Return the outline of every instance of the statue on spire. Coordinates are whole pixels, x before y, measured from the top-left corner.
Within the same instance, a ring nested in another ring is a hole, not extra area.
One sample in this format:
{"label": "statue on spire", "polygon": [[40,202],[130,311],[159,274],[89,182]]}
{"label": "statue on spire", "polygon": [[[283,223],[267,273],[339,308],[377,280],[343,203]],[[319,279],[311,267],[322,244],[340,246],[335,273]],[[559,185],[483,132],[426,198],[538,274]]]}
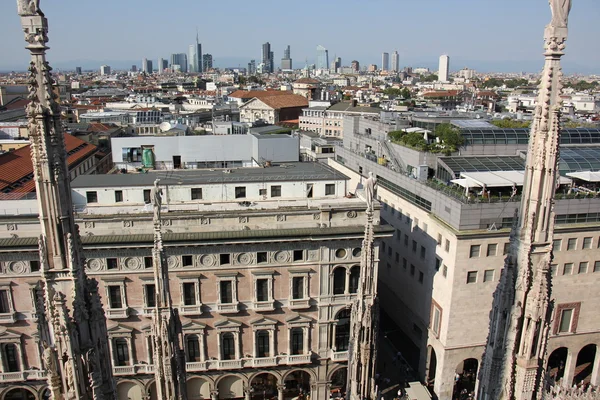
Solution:
{"label": "statue on spire", "polygon": [[39,0],[17,0],[18,14],[21,16],[28,16],[43,15],[39,7]]}
{"label": "statue on spire", "polygon": [[566,28],[568,25],[568,18],[571,8],[572,4],[572,0],[549,0],[550,7],[552,12],[552,19],[550,25],[557,28]]}

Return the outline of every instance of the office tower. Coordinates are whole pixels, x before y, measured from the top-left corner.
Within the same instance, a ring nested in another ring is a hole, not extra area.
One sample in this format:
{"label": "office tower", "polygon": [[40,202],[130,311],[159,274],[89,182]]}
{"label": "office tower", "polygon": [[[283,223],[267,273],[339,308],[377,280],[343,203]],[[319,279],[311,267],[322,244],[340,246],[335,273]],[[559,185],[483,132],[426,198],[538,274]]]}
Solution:
{"label": "office tower", "polygon": [[439,59],[438,81],[443,82],[448,82],[449,64],[449,56],[447,55],[441,55]]}
{"label": "office tower", "polygon": [[137,65],[132,65],[131,70],[129,71],[133,72],[137,72]]}
{"label": "office tower", "polygon": [[248,75],[252,75],[256,74],[256,60],[251,60],[248,64]]}
{"label": "office tower", "polygon": [[335,71],[337,72],[342,66],[342,61],[340,57],[336,57],[335,60]]}
{"label": "office tower", "polygon": [[269,73],[273,72],[271,68],[271,58],[273,53],[271,51],[271,46],[269,42],[267,42],[262,45],[262,63],[264,66],[264,70],[263,72]]}
{"label": "office tower", "polygon": [[392,54],[391,63],[391,71],[394,72],[399,72],[400,68],[399,67],[399,53],[396,51],[395,50]]}
{"label": "office tower", "polygon": [[274,53],[272,50],[269,55],[269,69],[271,72],[275,72],[274,63]]}
{"label": "office tower", "polygon": [[163,58],[159,58],[158,61],[158,72],[159,74],[163,74],[164,72],[165,66],[164,68],[165,60]]}
{"label": "office tower", "polygon": [[284,56],[281,61],[281,69],[284,70],[291,70],[293,69],[292,65],[291,52],[289,44],[284,51]]}
{"label": "office tower", "polygon": [[161,67],[162,71],[167,70],[169,66],[168,61],[168,60],[163,59],[159,60],[161,61],[162,65]]}
{"label": "office tower", "polygon": [[382,71],[389,71],[389,53],[385,52],[383,52],[382,55]]}
{"label": "office tower", "polygon": [[75,71],[77,75],[81,75],[82,73],[82,68],[80,67],[76,67],[76,70]]}
{"label": "office tower", "polygon": [[195,64],[197,67],[195,72],[201,73],[205,71],[203,67],[203,59],[202,46],[199,42],[199,38],[197,30],[196,45],[196,57]]}
{"label": "office tower", "polygon": [[316,69],[328,69],[329,66],[328,51],[326,48],[321,45],[317,45],[317,54]]}
{"label": "office tower", "polygon": [[359,72],[360,70],[360,66],[359,61],[353,60],[351,63],[351,67],[354,72]]}
{"label": "office tower", "polygon": [[196,53],[196,46],[197,45],[193,44],[188,46],[188,61],[189,63],[188,68],[189,72],[197,72],[198,67]]}
{"label": "office tower", "polygon": [[107,65],[102,65],[100,68],[100,75],[110,75],[111,73],[111,67]]}
{"label": "office tower", "polygon": [[145,58],[142,61],[142,72],[146,73],[147,74],[152,74],[153,70],[153,65],[152,60],[149,60]]}
{"label": "office tower", "polygon": [[[509,246],[502,273],[494,294],[486,349],[483,357],[477,399],[504,399],[527,400],[558,397],[544,396],[549,383],[554,381],[546,361],[550,331],[555,336],[562,331],[570,332],[576,318],[580,318],[580,303],[557,304],[552,292],[556,273],[552,272],[555,268],[553,250],[555,246],[555,193],[560,175],[558,166],[559,160],[562,76],[561,59],[563,55],[568,32],[567,23],[570,10],[570,2],[566,2],[567,7],[560,16],[554,8],[552,22],[545,28],[545,61],[537,103],[544,106],[536,107],[530,136],[520,209],[515,215]],[[573,376],[564,376],[563,387],[576,389],[572,396],[564,392],[564,399],[584,398],[580,388],[574,385]],[[569,349],[569,356],[563,368],[575,370],[575,363]],[[597,370],[597,353],[590,364],[590,371]],[[555,307],[560,318],[553,317]]]}
{"label": "office tower", "polygon": [[187,70],[188,64],[187,59],[187,55],[184,53],[175,53],[171,55],[171,67],[173,70],[177,70],[185,73]]}
{"label": "office tower", "polygon": [[202,58],[202,70],[205,72],[213,68],[213,56],[210,54],[204,54]]}

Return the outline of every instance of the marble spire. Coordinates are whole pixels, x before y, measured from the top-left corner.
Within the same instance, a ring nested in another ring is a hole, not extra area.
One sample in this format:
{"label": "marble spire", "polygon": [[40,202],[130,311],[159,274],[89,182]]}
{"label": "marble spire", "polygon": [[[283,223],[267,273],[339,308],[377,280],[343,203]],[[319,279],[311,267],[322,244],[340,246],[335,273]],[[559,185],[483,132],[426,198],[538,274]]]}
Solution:
{"label": "marble spire", "polygon": [[155,308],[152,315],[152,327],[153,353],[157,399],[170,400],[187,400],[185,361],[183,349],[183,336],[181,324],[177,309],[173,307],[170,290],[168,271],[168,265],[164,251],[161,227],[162,190],[159,186],[159,180],[157,179],[151,192],[151,199],[153,206],[154,244],[152,253],[155,291]]}
{"label": "marble spire", "polygon": [[352,305],[351,316],[347,392],[347,398],[351,400],[377,399],[377,389],[375,379],[377,361],[377,350],[376,343],[378,339],[379,308],[377,296],[377,280],[378,272],[376,266],[376,255],[374,243],[374,230],[373,225],[374,203],[377,181],[371,172],[369,178],[365,181],[364,188],[367,205],[366,214],[365,234],[362,244],[360,272],[360,280],[356,297]]}
{"label": "marble spire", "polygon": [[31,59],[29,70],[29,89],[27,113],[31,152],[38,203],[41,232],[39,239],[40,264],[42,277],[38,286],[36,304],[39,334],[44,347],[43,356],[49,388],[53,399],[112,399],[116,397],[107,335],[106,320],[99,296],[96,281],[87,278],[85,271],[85,261],[78,229],[74,221],[64,139],[60,119],[60,112],[53,86],[51,68],[46,60],[48,23],[39,7],[39,0],[17,0],[18,11]]}
{"label": "marble spire", "polygon": [[561,83],[562,73],[560,62],[565,47],[568,17],[571,7],[571,0],[549,0],[552,11],[552,22],[545,28],[545,63],[539,89],[538,102],[530,135],[524,183],[520,211],[515,216],[509,252],[493,300],[488,337],[479,377],[478,399],[530,400],[543,398],[545,388],[544,363],[552,314],[550,265],[552,261],[552,247],[554,227],[554,193],[559,176],[558,169],[560,134]]}

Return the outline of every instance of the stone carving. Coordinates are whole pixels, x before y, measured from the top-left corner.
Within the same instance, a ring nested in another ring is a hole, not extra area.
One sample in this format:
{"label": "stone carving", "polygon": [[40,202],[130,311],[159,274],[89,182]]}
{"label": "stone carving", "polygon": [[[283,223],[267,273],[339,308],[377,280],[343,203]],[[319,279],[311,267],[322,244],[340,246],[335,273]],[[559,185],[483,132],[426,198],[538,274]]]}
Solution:
{"label": "stone carving", "polygon": [[568,18],[571,8],[572,4],[572,0],[549,0],[550,7],[552,12],[552,17],[551,26],[561,28],[566,28],[568,25]]}
{"label": "stone carving", "polygon": [[321,217],[320,213],[317,213],[313,214],[313,219],[318,221],[318,219],[319,221]]}
{"label": "stone carving", "polygon": [[216,260],[215,256],[211,255],[203,255],[199,257],[199,264],[207,267],[211,267],[215,265],[216,264]]}
{"label": "stone carving", "polygon": [[286,216],[282,214],[278,215],[277,215],[276,219],[278,222],[282,222],[286,221]]}
{"label": "stone carving", "polygon": [[290,256],[289,252],[285,251],[279,251],[274,254],[274,259],[279,263],[285,263],[289,261],[290,257]]}
{"label": "stone carving", "polygon": [[373,203],[376,193],[377,180],[373,173],[374,172],[369,172],[369,178],[365,181],[364,188],[367,205],[367,210],[373,211]]}
{"label": "stone carving", "polygon": [[21,261],[15,261],[17,262],[12,262],[8,264],[8,267],[6,271],[7,273],[15,275],[21,275],[30,272],[28,267],[25,262]]}
{"label": "stone carving", "polygon": [[104,269],[103,261],[99,259],[90,259],[87,264],[90,271],[96,272],[100,271]]}
{"label": "stone carving", "polygon": [[17,0],[18,14],[21,16],[27,16],[44,15],[39,8],[39,0]]}
{"label": "stone carving", "polygon": [[170,226],[172,225],[172,221],[170,220],[163,220],[162,223],[163,226]]}
{"label": "stone carving", "polygon": [[238,255],[237,259],[239,264],[246,265],[250,264],[252,260],[252,256],[248,253],[242,253]]}
{"label": "stone carving", "polygon": [[7,224],[7,230],[10,231],[16,231],[17,229],[17,225],[15,224]]}
{"label": "stone carving", "polygon": [[311,261],[317,261],[319,257],[319,253],[318,250],[309,250],[308,253],[308,260]]}
{"label": "stone carving", "polygon": [[210,219],[208,218],[201,218],[201,225],[209,225],[210,223]]}
{"label": "stone carving", "polygon": [[241,216],[243,217],[239,217],[239,223],[248,223],[248,217],[246,216]]}
{"label": "stone carving", "polygon": [[84,224],[84,227],[88,229],[94,228],[95,226],[94,222],[88,221],[87,220]]}
{"label": "stone carving", "polygon": [[129,228],[134,226],[133,221],[123,221],[123,226]]}
{"label": "stone carving", "polygon": [[173,256],[169,256],[167,259],[168,267],[169,269],[173,269],[179,267],[179,261],[178,257]]}
{"label": "stone carving", "polygon": [[122,264],[124,265],[126,269],[133,270],[137,270],[141,268],[141,263],[139,259],[131,257],[124,259]]}
{"label": "stone carving", "polygon": [[45,370],[50,372],[57,371],[57,368],[55,350],[45,341],[43,341],[43,348],[44,346],[43,354],[43,358]]}
{"label": "stone carving", "polygon": [[154,180],[154,186],[151,191],[151,201],[153,205],[154,215],[154,220],[159,222],[162,204],[162,190],[159,186],[159,179]]}
{"label": "stone carving", "polygon": [[347,213],[347,217],[352,219],[357,217],[357,212],[355,211],[348,211]]}

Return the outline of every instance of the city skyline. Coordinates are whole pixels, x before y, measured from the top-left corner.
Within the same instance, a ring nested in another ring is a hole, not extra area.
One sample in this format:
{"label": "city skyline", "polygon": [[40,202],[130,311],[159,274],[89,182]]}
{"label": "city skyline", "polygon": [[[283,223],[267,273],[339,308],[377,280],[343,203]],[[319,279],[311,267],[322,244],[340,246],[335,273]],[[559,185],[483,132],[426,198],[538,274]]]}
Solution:
{"label": "city skyline", "polygon": [[[487,3],[485,7],[469,7],[475,0],[462,0],[446,4],[438,0],[429,0],[427,25],[433,27],[405,40],[399,35],[378,35],[378,46],[372,46],[369,38],[358,38],[350,43],[340,33],[341,25],[334,23],[318,33],[305,31],[304,17],[315,17],[309,13],[310,7],[296,11],[293,19],[285,18],[286,10],[269,8],[266,17],[273,22],[256,28],[249,35],[231,30],[218,29],[219,22],[210,19],[202,20],[199,40],[213,56],[217,67],[245,67],[249,60],[260,58],[260,44],[269,41],[273,49],[282,49],[289,44],[299,60],[315,61],[315,46],[320,44],[344,60],[357,59],[364,65],[381,63],[381,52],[397,48],[401,59],[400,69],[406,66],[435,66],[440,53],[452,55],[454,71],[466,66],[480,71],[517,72],[539,72],[541,66],[533,55],[541,54],[543,43],[535,39],[535,30],[546,24],[548,12],[541,12],[538,2],[524,4],[515,0]],[[141,40],[137,33],[159,22],[164,16],[164,11],[158,12],[147,6],[140,21],[128,21],[129,11],[139,14],[136,4],[123,4],[108,0],[101,9],[91,4],[79,4],[72,0],[66,0],[58,7],[48,8],[46,12],[55,25],[50,40],[56,69],[74,68],[80,64],[86,69],[103,64],[113,65],[115,69],[127,68],[145,57],[152,59],[186,51],[196,35],[192,12],[186,13],[178,26],[151,40]],[[600,29],[594,22],[600,15],[600,4],[591,0],[581,0],[572,17],[574,28],[569,41],[572,51],[565,59],[564,69],[568,73],[600,73],[600,54],[589,51],[588,38],[598,36]],[[342,21],[360,19],[365,28],[377,33],[380,26],[395,26],[398,13],[393,11],[402,9],[402,15],[416,15],[402,20],[402,28],[408,31],[424,23],[417,17],[423,13],[418,4],[399,4],[386,0],[382,0],[372,10],[344,9]],[[23,70],[28,66],[19,41],[20,26],[9,17],[15,8],[13,2],[3,2],[0,6],[0,34],[7,39],[0,44],[0,71]],[[118,33],[100,31],[93,26],[96,21],[111,20],[122,27]],[[231,26],[235,27],[237,20],[251,18],[259,10],[249,10],[242,15],[231,15]],[[92,21],[74,18],[87,12],[97,15]],[[337,1],[323,5],[319,5],[320,9],[339,9]],[[186,0],[180,5],[192,10],[200,5]],[[203,7],[202,14],[206,15],[218,5],[209,4]],[[474,34],[478,28],[498,34]],[[93,40],[94,48],[85,45]],[[506,28],[509,17],[510,29]]]}

